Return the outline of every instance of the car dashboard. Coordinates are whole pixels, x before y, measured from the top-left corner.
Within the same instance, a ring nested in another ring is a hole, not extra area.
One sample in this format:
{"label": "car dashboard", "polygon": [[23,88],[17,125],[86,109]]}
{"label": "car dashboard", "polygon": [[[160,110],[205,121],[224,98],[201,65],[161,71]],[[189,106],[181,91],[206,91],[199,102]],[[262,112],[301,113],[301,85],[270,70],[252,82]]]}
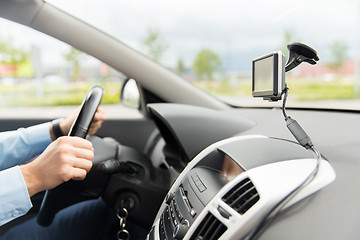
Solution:
{"label": "car dashboard", "polygon": [[[263,216],[279,201],[281,197],[292,191],[306,176],[314,166],[315,158],[293,143],[268,138],[261,136],[249,136],[228,139],[220,142],[208,148],[199,154],[185,169],[173,185],[166,197],[156,221],[147,239],[242,239],[255,227],[257,222],[261,222]],[[313,193],[334,180],[335,173],[327,161],[322,160],[322,168],[316,179],[296,200],[291,199],[295,202]],[[290,159],[283,158],[281,162],[281,156],[276,156],[272,150],[280,147],[289,149],[293,154]],[[261,156],[256,156],[247,144],[255,144],[262,148],[267,149],[268,153]],[[239,158],[239,148],[241,148],[241,158]]]}
{"label": "car dashboard", "polygon": [[[336,182],[336,171],[327,153],[318,158],[314,152],[308,150],[293,141],[285,126],[278,110],[274,109],[267,110],[261,109],[243,110],[251,116],[268,112],[267,118],[247,118],[245,114],[237,115],[242,109],[227,111],[227,112],[208,110],[197,107],[174,104],[150,104],[149,109],[161,133],[165,137],[164,149],[168,143],[177,145],[177,153],[185,158],[192,159],[183,170],[179,169],[180,174],[173,183],[160,208],[147,239],[244,239],[263,227],[264,223],[274,221],[266,231],[258,237],[263,238],[280,236],[278,232],[269,230],[285,224],[280,220],[285,218],[290,219],[289,224],[301,214],[290,214],[294,209],[303,208],[307,210],[319,207],[315,200],[324,193],[328,193],[330,186],[337,188],[336,183],[340,184],[340,180]],[[282,202],[288,195],[303,183],[315,168],[317,159],[320,167],[315,177],[296,194],[286,201]],[[270,211],[272,214],[279,203],[283,203],[278,213],[281,217],[268,216]],[[319,140],[315,138],[321,150],[324,147]],[[308,228],[308,234],[318,234],[314,231]],[[323,204],[321,208],[331,208],[331,205]],[[217,119],[216,124],[212,126],[211,119]],[[209,122],[198,123],[209,117]],[[191,119],[183,118],[192,113]],[[167,160],[165,151],[162,159]],[[185,122],[192,126],[184,126]],[[319,114],[318,111],[309,114]],[[201,145],[207,145],[204,150]],[[316,216],[320,219],[326,216]],[[177,112],[179,117],[177,121]]]}

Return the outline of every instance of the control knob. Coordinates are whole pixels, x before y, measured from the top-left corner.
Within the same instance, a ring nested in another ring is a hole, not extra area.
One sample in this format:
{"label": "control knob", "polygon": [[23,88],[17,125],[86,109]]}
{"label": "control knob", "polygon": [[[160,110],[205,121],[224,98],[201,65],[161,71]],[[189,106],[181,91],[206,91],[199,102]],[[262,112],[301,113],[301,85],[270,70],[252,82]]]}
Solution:
{"label": "control knob", "polygon": [[179,223],[181,224],[176,225],[176,226],[174,230],[173,235],[174,239],[175,239],[179,240],[184,238],[185,234],[187,233],[188,227],[187,225],[183,224]]}
{"label": "control knob", "polygon": [[166,195],[165,202],[165,203],[169,205],[174,198],[175,197],[174,193],[170,192]]}

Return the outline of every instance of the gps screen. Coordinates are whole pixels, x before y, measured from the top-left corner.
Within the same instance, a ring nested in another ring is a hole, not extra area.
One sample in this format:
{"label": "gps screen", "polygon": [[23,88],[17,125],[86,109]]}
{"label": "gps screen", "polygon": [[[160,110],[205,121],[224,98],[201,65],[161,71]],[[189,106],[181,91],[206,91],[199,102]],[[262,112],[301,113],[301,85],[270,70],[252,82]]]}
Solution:
{"label": "gps screen", "polygon": [[265,58],[258,60],[254,62],[254,70],[253,68],[254,74],[254,87],[253,91],[259,92],[259,91],[263,92],[264,91],[273,91],[274,77],[274,56],[270,56]]}

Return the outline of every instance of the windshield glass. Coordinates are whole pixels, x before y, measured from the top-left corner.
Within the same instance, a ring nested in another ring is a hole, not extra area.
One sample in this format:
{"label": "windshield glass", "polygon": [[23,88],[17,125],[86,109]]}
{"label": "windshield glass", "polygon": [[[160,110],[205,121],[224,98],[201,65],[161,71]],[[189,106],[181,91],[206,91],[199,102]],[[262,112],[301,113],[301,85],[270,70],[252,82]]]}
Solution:
{"label": "windshield glass", "polygon": [[283,51],[287,60],[288,52],[286,45],[290,42],[303,42],[316,50],[320,59],[317,65],[302,64],[297,68],[286,74],[286,81],[290,89],[288,107],[350,109],[360,109],[360,68],[359,64],[360,54],[360,2],[355,0],[334,1],[336,0],[299,1],[277,0],[273,1],[257,0],[248,1],[228,0],[207,1],[203,0],[192,1],[188,0],[176,1],[155,0],[151,1],[141,0],[126,1],[104,0],[79,0],[75,1],[65,0],[49,0],[48,2],[102,30],[175,72],[188,81],[228,103],[239,106],[270,106],[268,102],[251,98],[251,82],[252,60],[258,57],[277,50]]}

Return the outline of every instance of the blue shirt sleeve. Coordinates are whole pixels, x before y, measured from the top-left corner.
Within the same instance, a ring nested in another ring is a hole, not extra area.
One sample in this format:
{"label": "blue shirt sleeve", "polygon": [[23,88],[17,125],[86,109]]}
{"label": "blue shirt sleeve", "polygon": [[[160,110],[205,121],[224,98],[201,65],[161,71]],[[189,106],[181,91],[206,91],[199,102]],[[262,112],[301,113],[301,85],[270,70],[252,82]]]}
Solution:
{"label": "blue shirt sleeve", "polygon": [[17,165],[23,164],[31,160],[38,155],[42,153],[45,149],[51,142],[50,132],[49,131],[50,123],[45,123],[43,124],[37,125],[27,128],[21,128],[15,131],[12,131],[0,133],[0,171]]}
{"label": "blue shirt sleeve", "polygon": [[1,203],[0,212],[0,226],[10,221],[27,213],[32,206],[31,202],[24,179],[19,166],[17,166],[1,171],[0,174],[0,185],[1,183],[0,194]]}
{"label": "blue shirt sleeve", "polygon": [[27,128],[21,128],[15,131],[0,133],[0,213],[0,226],[14,219],[27,213],[32,206],[24,178],[18,165],[23,164],[31,160],[42,152],[51,142],[50,132],[49,131],[50,123],[46,123]]}

